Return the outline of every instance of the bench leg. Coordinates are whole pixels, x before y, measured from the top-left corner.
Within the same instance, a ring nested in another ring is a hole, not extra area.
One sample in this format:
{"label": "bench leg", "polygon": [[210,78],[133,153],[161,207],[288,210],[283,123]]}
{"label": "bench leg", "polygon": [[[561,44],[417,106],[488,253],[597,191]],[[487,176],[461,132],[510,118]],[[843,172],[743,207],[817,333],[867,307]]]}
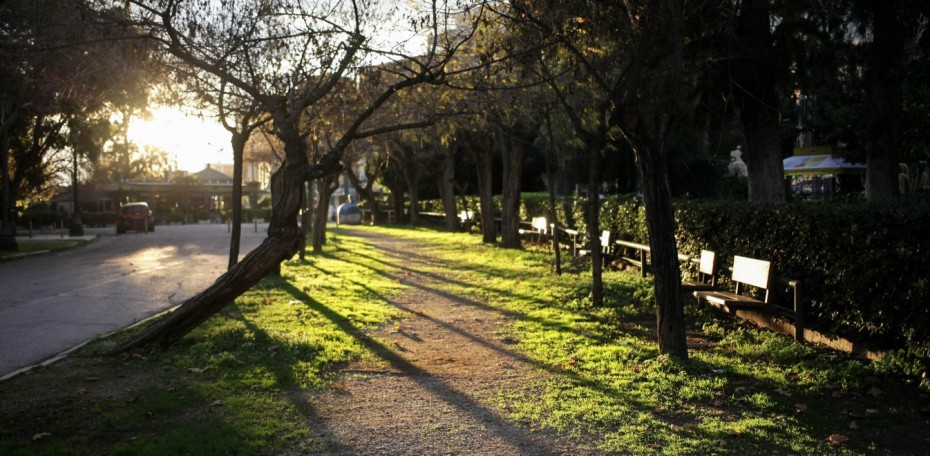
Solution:
{"label": "bench leg", "polygon": [[802,286],[801,282],[795,282],[792,287],[794,296],[795,327],[795,339],[799,341],[804,341],[804,316],[806,311],[803,297]]}

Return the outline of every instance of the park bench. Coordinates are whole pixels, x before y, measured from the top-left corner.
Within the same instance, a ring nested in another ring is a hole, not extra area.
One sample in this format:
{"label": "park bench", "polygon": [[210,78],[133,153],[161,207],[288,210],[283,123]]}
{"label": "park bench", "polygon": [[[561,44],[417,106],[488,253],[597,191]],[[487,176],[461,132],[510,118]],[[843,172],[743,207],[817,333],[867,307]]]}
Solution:
{"label": "park bench", "polygon": [[697,273],[693,280],[685,280],[681,282],[682,291],[690,293],[696,291],[710,291],[718,289],[717,277],[718,269],[717,255],[714,251],[702,250],[700,257],[696,259],[692,258],[691,261],[697,260],[698,266]]}
{"label": "park bench", "polygon": [[[609,230],[605,230],[601,232],[600,241],[600,247],[603,263],[606,264],[614,259],[611,241],[611,234]],[[590,246],[578,250],[578,256],[591,256],[592,252]]]}
{"label": "park bench", "polygon": [[[540,242],[544,241],[549,232],[549,225],[545,217],[533,217],[529,224],[529,229],[519,229],[520,235],[531,234],[536,242]],[[523,225],[525,222],[521,222]]]}
{"label": "park bench", "polygon": [[[774,277],[771,262],[740,256],[734,256],[730,279],[736,288],[732,291],[717,289],[704,289],[693,291],[693,296],[700,302],[705,302],[712,306],[745,319],[770,326],[769,322],[761,320],[754,314],[774,314],[792,319],[794,324],[793,332],[796,340],[803,340],[803,323],[804,313],[800,282],[796,280]],[[791,307],[777,304],[772,296],[772,290],[776,284],[786,285],[790,292],[787,296],[791,302]],[[763,298],[756,297],[751,290],[756,290]],[[772,328],[787,332],[791,328]]]}

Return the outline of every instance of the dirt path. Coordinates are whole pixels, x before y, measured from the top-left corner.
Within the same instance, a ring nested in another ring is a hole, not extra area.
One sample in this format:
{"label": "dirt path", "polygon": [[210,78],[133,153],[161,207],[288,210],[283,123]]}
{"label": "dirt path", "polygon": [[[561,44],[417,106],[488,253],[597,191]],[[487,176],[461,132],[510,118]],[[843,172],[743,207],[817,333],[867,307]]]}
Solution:
{"label": "dirt path", "polygon": [[329,392],[312,395],[309,399],[316,419],[312,425],[318,432],[319,452],[328,454],[443,455],[497,455],[596,454],[577,442],[561,439],[551,433],[504,420],[498,392],[525,388],[544,375],[514,351],[511,340],[498,334],[508,317],[477,302],[450,295],[433,287],[444,279],[423,269],[434,265],[410,242],[365,232],[355,232],[358,236],[369,237],[384,253],[389,261],[403,267],[404,273],[397,278],[412,287],[391,304],[414,314],[409,318],[385,327],[372,334],[371,344],[384,362],[357,362],[344,367]]}

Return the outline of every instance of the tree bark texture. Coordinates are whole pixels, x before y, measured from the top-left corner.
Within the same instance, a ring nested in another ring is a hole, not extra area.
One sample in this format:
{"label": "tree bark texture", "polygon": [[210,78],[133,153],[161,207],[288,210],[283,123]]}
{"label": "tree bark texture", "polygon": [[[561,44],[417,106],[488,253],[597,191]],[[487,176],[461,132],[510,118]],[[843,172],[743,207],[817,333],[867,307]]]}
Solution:
{"label": "tree bark texture", "polygon": [[338,175],[317,179],[317,184],[319,195],[312,225],[312,247],[314,252],[320,252],[326,240],[326,227],[329,217],[329,208],[332,195],[338,187],[336,184]]}
{"label": "tree bark texture", "polygon": [[455,160],[451,150],[444,149],[441,157],[442,165],[442,172],[441,176],[440,189],[445,215],[445,225],[447,230],[451,232],[459,232],[460,226],[455,198]]}
{"label": "tree bark texture", "polygon": [[520,191],[522,176],[523,160],[525,147],[515,128],[507,132],[499,131],[497,144],[502,157],[502,170],[503,176],[502,185],[501,246],[505,248],[521,248],[521,241],[519,233],[520,225]]}
{"label": "tree bark texture", "polygon": [[747,148],[743,156],[747,169],[750,201],[769,202],[785,202],[785,192],[778,109],[778,98],[776,90],[780,68],[775,54],[770,22],[770,11],[769,0],[743,0],[735,32],[742,47],[733,64],[732,77],[735,84],[734,94],[738,104],[746,138]]}
{"label": "tree bark texture", "polygon": [[243,161],[245,144],[249,136],[233,132],[231,142],[234,160],[233,167],[232,200],[232,213],[230,246],[228,262],[228,269],[231,269],[238,261],[240,248],[242,216],[242,199]]}
{"label": "tree bark texture", "polygon": [[643,182],[643,191],[646,219],[654,278],[657,319],[657,333],[660,352],[672,354],[687,359],[687,350],[684,314],[680,291],[680,269],[678,259],[677,242],[675,238],[676,227],[668,177],[667,154],[660,150],[640,151],[638,155],[638,162]]}
{"label": "tree bark texture", "polygon": [[898,0],[871,0],[869,4],[873,14],[873,38],[870,63],[869,86],[870,115],[867,128],[868,142],[865,190],[868,201],[880,201],[894,198],[898,192],[898,152],[900,141],[899,119],[903,100],[903,88],[905,37],[905,28],[897,19],[897,13],[900,9]]}
{"label": "tree bark texture", "polygon": [[602,274],[602,260],[599,219],[601,175],[600,168],[600,161],[601,148],[598,142],[589,141],[588,147],[589,169],[589,179],[587,221],[590,244],[592,267],[592,305],[596,307],[602,306],[604,294]]}
{"label": "tree bark texture", "polygon": [[13,213],[12,209],[13,201],[11,191],[12,188],[10,175],[9,148],[10,143],[6,128],[0,132],[0,212],[0,245],[0,250],[13,251],[18,251],[18,246],[15,240],[15,235],[13,227]]}
{"label": "tree bark texture", "polygon": [[493,151],[489,143],[479,153],[478,168],[477,172],[479,189],[482,242],[492,244],[496,242],[497,238],[496,226],[494,218],[495,214],[495,209],[493,199]]}

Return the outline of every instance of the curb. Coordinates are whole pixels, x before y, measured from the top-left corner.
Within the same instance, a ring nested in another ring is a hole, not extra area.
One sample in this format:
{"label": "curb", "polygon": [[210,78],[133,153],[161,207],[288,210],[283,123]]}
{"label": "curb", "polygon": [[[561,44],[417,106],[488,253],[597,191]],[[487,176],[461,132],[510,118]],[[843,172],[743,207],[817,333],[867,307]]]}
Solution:
{"label": "curb", "polygon": [[176,310],[182,304],[179,304],[166,310],[162,311],[124,327],[117,329],[107,333],[95,336],[90,339],[80,343],[56,355],[35,364],[24,367],[0,377],[0,383],[11,379],[39,367],[44,367],[52,364],[65,358],[73,352],[97,340],[106,338],[118,333],[146,323]]}

